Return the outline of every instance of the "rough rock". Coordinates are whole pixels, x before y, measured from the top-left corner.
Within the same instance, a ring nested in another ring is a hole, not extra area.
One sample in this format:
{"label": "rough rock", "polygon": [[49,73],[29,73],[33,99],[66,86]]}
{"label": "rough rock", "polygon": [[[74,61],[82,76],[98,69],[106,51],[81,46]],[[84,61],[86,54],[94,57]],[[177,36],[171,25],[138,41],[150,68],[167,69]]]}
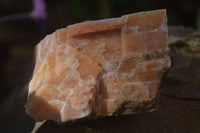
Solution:
{"label": "rough rock", "polygon": [[58,122],[64,122],[70,120],[88,117],[92,118],[120,114],[130,114],[142,108],[146,110],[151,109],[151,104],[158,93],[161,78],[166,69],[170,67],[169,49],[167,43],[167,19],[165,10],[155,10],[157,11],[144,12],[122,16],[121,18],[117,18],[97,21],[86,22],[68,26],[67,28],[59,30],[48,36],[37,45],[36,50],[36,62],[33,76],[29,85],[29,97],[26,106],[27,113],[37,121],[47,120],[52,119]]}

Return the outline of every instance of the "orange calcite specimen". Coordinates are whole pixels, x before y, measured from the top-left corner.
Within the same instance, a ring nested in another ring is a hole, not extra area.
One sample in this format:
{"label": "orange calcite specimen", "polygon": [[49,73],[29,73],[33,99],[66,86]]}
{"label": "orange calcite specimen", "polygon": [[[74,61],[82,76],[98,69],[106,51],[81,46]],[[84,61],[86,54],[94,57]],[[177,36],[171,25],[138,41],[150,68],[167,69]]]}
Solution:
{"label": "orange calcite specimen", "polygon": [[166,10],[155,10],[157,11],[144,12],[122,16],[121,18],[116,18],[97,21],[92,21],[71,25],[63,29],[58,30],[41,41],[36,47],[36,62],[33,76],[29,85],[29,92],[28,101],[26,105],[26,112],[37,121],[47,120],[51,119],[60,122],[87,117],[95,117],[108,116],[116,114],[129,114],[135,112],[137,107],[141,104],[151,102],[156,96],[158,92],[160,81],[165,70],[170,67],[169,49],[167,45],[167,25]]}

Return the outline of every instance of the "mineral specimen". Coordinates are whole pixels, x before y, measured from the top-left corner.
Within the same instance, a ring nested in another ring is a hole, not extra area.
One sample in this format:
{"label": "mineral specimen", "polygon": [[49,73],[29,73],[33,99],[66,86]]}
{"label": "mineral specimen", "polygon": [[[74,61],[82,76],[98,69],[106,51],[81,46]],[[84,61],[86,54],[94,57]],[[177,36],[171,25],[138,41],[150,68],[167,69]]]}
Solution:
{"label": "mineral specimen", "polygon": [[58,30],[41,41],[36,47],[36,62],[33,76],[29,85],[29,92],[28,101],[26,105],[26,112],[37,121],[47,120],[51,119],[60,122],[88,117],[91,118],[121,114],[130,114],[136,112],[138,108],[142,105],[147,109],[149,108],[147,103],[151,103],[155,98],[158,92],[160,81],[165,70],[170,67],[169,49],[167,45],[167,25],[166,10],[157,10],[153,11],[137,13],[123,16],[119,18],[108,19],[96,21],[92,21],[71,25],[63,29]]}

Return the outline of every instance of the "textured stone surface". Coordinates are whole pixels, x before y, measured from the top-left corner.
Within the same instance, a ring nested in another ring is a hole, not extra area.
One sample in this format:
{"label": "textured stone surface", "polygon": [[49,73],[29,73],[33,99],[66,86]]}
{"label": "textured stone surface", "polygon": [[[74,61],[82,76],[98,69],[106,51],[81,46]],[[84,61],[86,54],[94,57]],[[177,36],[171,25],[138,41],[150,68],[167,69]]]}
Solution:
{"label": "textured stone surface", "polygon": [[[196,133],[200,132],[200,126],[199,128],[200,118],[199,114],[200,110],[200,94],[200,84],[196,81],[199,81],[200,70],[199,58],[194,56],[184,55],[184,53],[177,52],[181,49],[188,48],[185,39],[196,40],[200,37],[200,33],[194,29],[180,26],[173,27],[169,26],[169,36],[170,56],[172,60],[172,65],[169,71],[164,76],[161,83],[161,92],[159,98],[157,101],[157,110],[153,112],[145,113],[139,113],[130,115],[107,117],[103,119],[97,119],[90,121],[67,123],[62,125],[52,121],[46,121],[37,131],[37,133],[42,133],[46,132],[51,133],[58,132],[62,132],[81,133],[79,132],[88,133],[133,133],[137,132],[141,133],[170,132],[174,133],[181,132],[187,132]],[[7,99],[3,102],[5,103],[1,105],[0,118],[0,132],[7,133],[14,132],[18,133],[29,132],[33,129],[34,125],[34,120],[29,117],[25,114],[24,105],[27,99],[27,90],[22,87],[26,85],[21,85],[21,90],[16,91]],[[27,69],[21,68],[20,74],[23,76],[28,77],[26,74],[27,70],[30,74],[32,72],[31,65]],[[15,80],[17,80],[18,76],[16,76]],[[178,43],[181,41],[183,43]]]}
{"label": "textured stone surface", "polygon": [[[187,28],[180,26],[174,27],[169,27],[169,45],[171,50],[170,55],[172,61],[172,65],[170,69],[164,76],[161,83],[161,90],[158,103],[158,109],[154,112],[134,114],[130,115],[109,117],[102,119],[93,120],[85,122],[77,123],[77,122],[60,125],[52,121],[48,121],[38,129],[37,133],[41,133],[45,131],[53,131],[55,132],[66,131],[75,133],[81,131],[85,133],[125,133],[133,133],[137,132],[141,133],[170,132],[174,133],[181,132],[189,132],[193,133],[200,132],[200,126],[199,128],[200,118],[200,86],[199,82],[200,66],[199,62],[200,60],[197,54],[193,51],[188,50],[188,40],[199,40],[200,33],[191,28]],[[179,53],[180,49],[185,49],[186,53]],[[190,55],[186,54],[190,52]]]}
{"label": "textured stone surface", "polygon": [[71,25],[64,29],[59,30],[48,36],[37,45],[36,50],[36,63],[32,79],[29,85],[29,97],[26,106],[27,113],[37,121],[47,120],[51,119],[60,122],[64,122],[70,120],[82,118],[89,116],[93,118],[101,116],[106,116],[122,114],[131,114],[140,110],[148,110],[151,108],[153,101],[158,93],[161,78],[166,69],[170,67],[169,49],[167,43],[167,19],[165,10],[155,10],[157,11],[144,12],[123,16],[119,18],[87,22]]}

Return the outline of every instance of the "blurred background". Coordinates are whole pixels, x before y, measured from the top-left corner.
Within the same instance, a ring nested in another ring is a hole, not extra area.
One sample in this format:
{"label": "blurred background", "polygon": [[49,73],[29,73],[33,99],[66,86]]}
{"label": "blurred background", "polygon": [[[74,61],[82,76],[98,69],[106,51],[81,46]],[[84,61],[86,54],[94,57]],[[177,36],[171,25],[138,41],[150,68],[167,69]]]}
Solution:
{"label": "blurred background", "polygon": [[[33,5],[34,5],[32,0],[0,0],[0,76],[0,108],[1,110],[0,122],[1,126],[9,126],[4,124],[7,119],[11,120],[14,117],[22,115],[24,119],[33,123],[33,121],[26,116],[24,112],[24,106],[26,99],[28,81],[30,80],[33,68],[34,60],[34,47],[45,35],[53,32],[58,29],[66,27],[68,25],[84,21],[114,17],[119,17],[125,14],[135,13],[135,12],[152,10],[166,8],[168,16],[168,25],[181,25],[198,29],[200,29],[200,1],[196,0],[56,0],[48,0],[44,1],[43,5],[37,6],[37,12]],[[12,109],[12,114],[8,116],[7,112]],[[0,128],[0,132],[6,130],[5,128]],[[21,127],[19,122],[15,127]],[[16,15],[14,14],[26,13],[21,15]],[[25,98],[21,96],[25,94]],[[21,115],[19,109],[23,113]],[[5,122],[1,122],[2,118]],[[19,108],[18,103],[21,103]],[[35,0],[36,2],[41,0]]]}

